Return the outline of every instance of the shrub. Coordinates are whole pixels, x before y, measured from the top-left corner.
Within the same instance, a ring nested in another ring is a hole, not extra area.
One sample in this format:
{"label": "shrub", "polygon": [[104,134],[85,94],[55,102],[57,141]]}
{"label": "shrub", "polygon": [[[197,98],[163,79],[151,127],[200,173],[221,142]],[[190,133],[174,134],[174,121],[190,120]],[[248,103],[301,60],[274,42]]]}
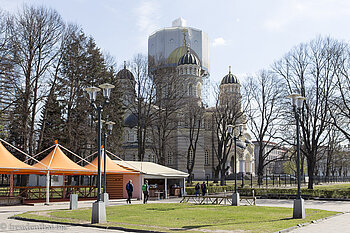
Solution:
{"label": "shrub", "polygon": [[[315,189],[315,190],[306,189],[302,188],[302,195],[308,195],[312,197],[329,198],[350,198],[350,191],[338,189],[332,190]],[[284,194],[297,195],[297,189],[295,188],[284,189],[262,188],[238,188],[238,192],[239,192],[241,196],[252,196],[252,190],[254,190],[256,196],[260,196],[270,194]],[[215,193],[223,193],[225,190],[229,192],[233,191],[234,187],[232,186],[209,186],[208,191],[210,194]],[[194,187],[186,187],[186,191],[188,195],[194,195],[195,191]]]}

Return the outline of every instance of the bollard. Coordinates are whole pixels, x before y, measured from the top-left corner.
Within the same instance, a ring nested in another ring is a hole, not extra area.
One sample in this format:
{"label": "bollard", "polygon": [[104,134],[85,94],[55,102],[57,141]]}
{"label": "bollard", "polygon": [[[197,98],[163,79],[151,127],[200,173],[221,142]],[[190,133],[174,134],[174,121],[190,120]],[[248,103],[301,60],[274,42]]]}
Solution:
{"label": "bollard", "polygon": [[78,208],[78,194],[71,194],[70,197],[70,210],[74,210]]}

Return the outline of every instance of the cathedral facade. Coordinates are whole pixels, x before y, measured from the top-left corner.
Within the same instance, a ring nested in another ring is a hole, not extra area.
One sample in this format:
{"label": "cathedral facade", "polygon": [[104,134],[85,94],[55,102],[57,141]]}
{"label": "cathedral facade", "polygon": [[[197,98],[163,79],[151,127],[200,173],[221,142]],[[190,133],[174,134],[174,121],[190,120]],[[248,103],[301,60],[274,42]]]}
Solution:
{"label": "cathedral facade", "polygon": [[[149,36],[148,45],[148,60],[149,72],[155,84],[156,97],[154,101],[154,108],[162,108],[163,100],[171,95],[176,114],[176,120],[171,129],[169,139],[165,145],[165,157],[162,163],[166,166],[186,172],[191,168],[192,172],[192,178],[196,180],[213,179],[218,162],[216,154],[217,138],[216,124],[214,119],[215,107],[206,107],[203,103],[203,81],[209,78],[209,42],[207,34],[200,30],[185,26],[181,18],[174,21],[172,27],[161,29]],[[250,141],[250,135],[246,132],[245,119],[243,113],[238,122],[243,124],[243,130],[239,138],[240,142],[237,147],[236,170],[238,174],[255,174],[254,155],[254,146]],[[138,161],[137,124],[137,116],[130,111],[126,110],[124,124],[124,132],[121,155],[126,160]],[[230,72],[221,80],[219,101],[223,104],[224,100],[237,103],[238,111],[241,111],[240,100],[241,102],[240,85],[237,77]],[[124,69],[118,72],[117,77],[124,91],[123,103],[127,106],[133,101],[140,101],[135,99],[135,81],[133,75],[124,64]],[[147,144],[144,161],[159,162],[153,150],[154,145]],[[228,178],[234,171],[234,148],[231,148],[226,164]],[[198,115],[201,115],[200,122],[194,122]]]}

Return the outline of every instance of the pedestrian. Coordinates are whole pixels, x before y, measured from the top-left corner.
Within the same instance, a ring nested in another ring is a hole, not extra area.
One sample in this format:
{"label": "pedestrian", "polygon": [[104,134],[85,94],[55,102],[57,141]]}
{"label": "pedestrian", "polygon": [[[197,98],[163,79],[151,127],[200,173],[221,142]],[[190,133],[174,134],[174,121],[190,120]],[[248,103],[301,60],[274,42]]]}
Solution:
{"label": "pedestrian", "polygon": [[200,197],[200,185],[198,182],[195,186],[195,195],[198,196],[199,195]]}
{"label": "pedestrian", "polygon": [[201,186],[202,194],[204,197],[207,191],[207,188],[205,182],[203,182]]}
{"label": "pedestrian", "polygon": [[131,200],[133,191],[133,187],[132,180],[129,180],[129,181],[126,186],[126,190],[128,194],[128,198],[126,202],[131,204]]}
{"label": "pedestrian", "polygon": [[148,200],[149,196],[149,187],[147,179],[144,184],[142,186],[142,190],[144,195],[144,199],[143,203],[146,204]]}

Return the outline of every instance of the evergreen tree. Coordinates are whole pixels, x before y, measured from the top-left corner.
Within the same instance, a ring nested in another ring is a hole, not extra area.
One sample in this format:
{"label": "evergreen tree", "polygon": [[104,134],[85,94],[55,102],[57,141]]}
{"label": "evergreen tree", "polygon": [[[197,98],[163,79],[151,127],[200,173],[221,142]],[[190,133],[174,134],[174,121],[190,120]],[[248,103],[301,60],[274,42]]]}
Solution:
{"label": "evergreen tree", "polygon": [[[52,98],[47,100],[44,107],[44,111],[43,112],[47,111],[46,122],[46,127],[44,128],[43,137],[43,142],[40,147],[38,151],[41,151],[53,145],[55,139],[56,140],[63,140],[64,142],[64,135],[63,130],[64,126],[64,122],[62,118],[63,106],[57,98],[57,95],[53,95],[53,97]],[[43,123],[43,114],[41,117],[40,123],[40,127],[42,127]]]}

